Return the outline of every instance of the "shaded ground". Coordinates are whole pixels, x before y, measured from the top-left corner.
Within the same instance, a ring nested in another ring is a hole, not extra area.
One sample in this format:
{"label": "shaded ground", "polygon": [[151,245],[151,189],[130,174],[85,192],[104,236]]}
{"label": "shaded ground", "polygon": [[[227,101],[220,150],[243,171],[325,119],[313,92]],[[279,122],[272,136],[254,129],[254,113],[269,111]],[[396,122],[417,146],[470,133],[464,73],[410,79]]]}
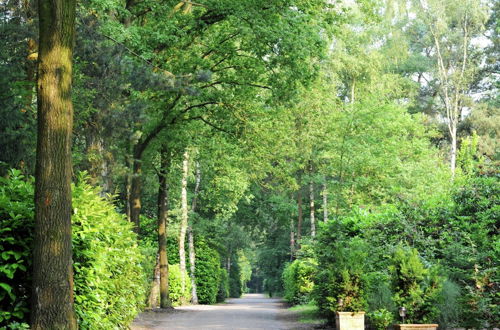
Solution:
{"label": "shaded ground", "polygon": [[299,323],[297,312],[287,311],[284,303],[279,299],[266,298],[263,294],[245,294],[243,298],[235,299],[228,299],[225,304],[211,305],[202,305],[178,307],[170,311],[153,311],[141,313],[131,326],[131,330],[160,329],[315,329],[314,325]]}

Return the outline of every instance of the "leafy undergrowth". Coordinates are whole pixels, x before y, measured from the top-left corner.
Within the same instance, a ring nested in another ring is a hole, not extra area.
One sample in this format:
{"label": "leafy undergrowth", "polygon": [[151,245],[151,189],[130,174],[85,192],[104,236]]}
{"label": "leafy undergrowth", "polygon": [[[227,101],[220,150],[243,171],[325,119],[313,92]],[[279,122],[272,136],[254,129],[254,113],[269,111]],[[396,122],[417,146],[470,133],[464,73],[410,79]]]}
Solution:
{"label": "leafy undergrowth", "polygon": [[319,325],[327,324],[328,320],[321,315],[318,307],[312,301],[307,304],[297,305],[292,307],[287,310],[291,311],[298,312],[299,318],[299,322],[301,323]]}

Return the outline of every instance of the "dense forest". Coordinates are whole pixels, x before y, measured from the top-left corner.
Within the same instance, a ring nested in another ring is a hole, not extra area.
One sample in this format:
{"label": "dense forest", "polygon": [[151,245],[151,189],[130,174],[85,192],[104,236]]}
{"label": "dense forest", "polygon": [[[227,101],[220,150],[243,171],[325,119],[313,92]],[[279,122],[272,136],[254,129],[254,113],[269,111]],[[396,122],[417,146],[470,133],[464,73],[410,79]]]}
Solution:
{"label": "dense forest", "polygon": [[438,323],[440,327],[491,328],[500,326],[499,225],[500,46],[499,1],[490,0],[167,0],[0,0],[0,329],[125,329],[143,308],[168,308],[185,304],[212,304],[250,292],[266,292],[271,296],[282,296],[291,304],[313,306],[326,320],[335,320],[336,311],[366,312],[367,327],[382,330],[399,321],[398,309],[405,306],[407,323]]}

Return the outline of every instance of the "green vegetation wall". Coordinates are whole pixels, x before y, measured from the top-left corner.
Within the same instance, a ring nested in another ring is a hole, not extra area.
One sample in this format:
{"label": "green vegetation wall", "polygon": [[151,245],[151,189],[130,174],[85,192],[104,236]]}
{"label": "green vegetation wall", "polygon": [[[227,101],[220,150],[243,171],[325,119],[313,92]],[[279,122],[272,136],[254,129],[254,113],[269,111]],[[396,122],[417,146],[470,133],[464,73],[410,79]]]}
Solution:
{"label": "green vegetation wall", "polygon": [[220,257],[218,252],[212,248],[203,240],[199,240],[195,242],[196,258],[196,276],[197,292],[200,304],[214,304],[217,300],[217,295],[219,291],[220,279],[221,274],[220,269]]}
{"label": "green vegetation wall", "polygon": [[[130,224],[117,212],[111,202],[100,197],[97,190],[86,183],[86,178],[81,176],[77,184],[73,186],[73,246],[75,307],[80,329],[113,328],[125,328],[141,309],[145,300],[147,277],[141,264],[145,262],[138,247],[136,235],[132,232]],[[33,179],[23,177],[18,170],[12,170],[7,178],[0,178],[0,240],[2,263],[0,267],[0,327],[13,322],[27,322],[29,318],[29,308],[31,273],[31,253],[33,218]]]}

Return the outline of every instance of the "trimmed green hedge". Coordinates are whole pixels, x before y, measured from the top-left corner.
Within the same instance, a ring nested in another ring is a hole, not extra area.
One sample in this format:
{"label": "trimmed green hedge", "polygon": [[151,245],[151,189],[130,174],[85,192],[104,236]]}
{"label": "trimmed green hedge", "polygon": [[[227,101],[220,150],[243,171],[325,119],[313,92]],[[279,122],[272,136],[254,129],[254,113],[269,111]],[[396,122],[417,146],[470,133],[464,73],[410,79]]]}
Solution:
{"label": "trimmed green hedge", "polygon": [[[117,213],[113,204],[109,201],[99,196],[98,190],[87,184],[85,176],[81,175],[78,183],[73,186],[73,231],[75,307],[80,329],[107,329],[125,328],[140,310],[145,300],[147,277],[141,265],[145,261],[137,244],[136,235],[132,232],[131,225],[121,214]],[[0,178],[0,243],[2,262],[0,269],[0,327],[17,322],[27,322],[29,318],[29,301],[31,293],[31,259],[33,228],[33,178],[24,178],[18,170],[11,170],[8,178]]]}
{"label": "trimmed green hedge", "polygon": [[283,271],[284,297],[289,303],[294,305],[301,304],[305,304],[311,301],[311,294],[314,288],[314,280],[313,278],[317,270],[317,261],[313,258],[306,258],[304,259],[297,259],[287,265]]}
{"label": "trimmed green hedge", "polygon": [[212,304],[216,303],[219,289],[220,275],[220,257],[218,252],[214,249],[208,246],[208,245],[203,239],[197,240],[195,245],[196,253],[196,269],[195,273],[196,277],[197,292],[198,298],[200,304]]}
{"label": "trimmed green hedge", "polygon": [[191,300],[191,280],[187,272],[185,274],[186,283],[184,292],[182,292],[181,285],[181,273],[179,264],[171,264],[168,266],[169,272],[169,293],[171,301],[173,306],[180,306],[187,303]]}

